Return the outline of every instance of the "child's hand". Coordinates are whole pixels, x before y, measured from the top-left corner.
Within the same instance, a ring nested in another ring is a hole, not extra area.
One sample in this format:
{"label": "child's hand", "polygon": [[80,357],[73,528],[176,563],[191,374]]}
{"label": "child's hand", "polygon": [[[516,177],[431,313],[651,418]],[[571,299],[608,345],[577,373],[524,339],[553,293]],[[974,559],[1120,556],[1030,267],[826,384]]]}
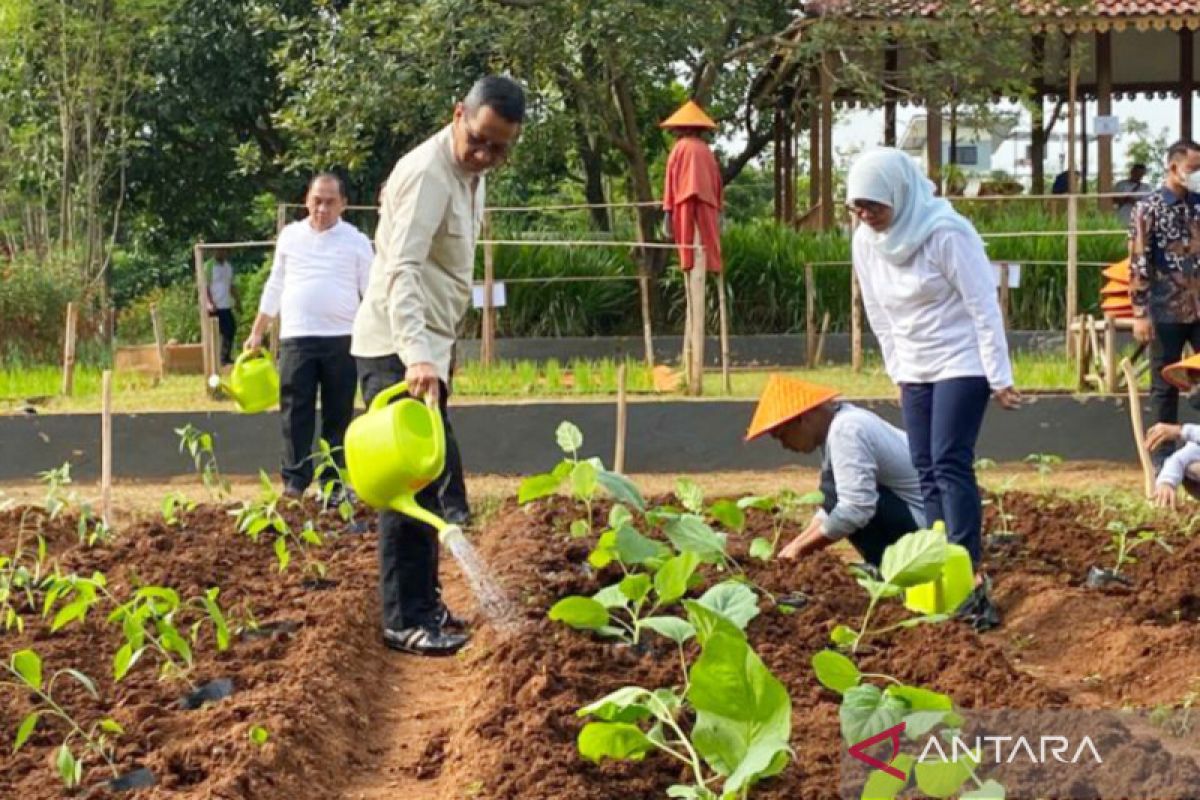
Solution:
{"label": "child's hand", "polygon": [[1176,509],[1176,487],[1164,483],[1157,485],[1154,500],[1155,505],[1161,508]]}
{"label": "child's hand", "polygon": [[1147,433],[1146,440],[1146,444],[1147,450],[1152,452],[1167,443],[1177,441],[1182,438],[1182,426],[1180,425],[1165,423],[1157,423],[1151,427]]}

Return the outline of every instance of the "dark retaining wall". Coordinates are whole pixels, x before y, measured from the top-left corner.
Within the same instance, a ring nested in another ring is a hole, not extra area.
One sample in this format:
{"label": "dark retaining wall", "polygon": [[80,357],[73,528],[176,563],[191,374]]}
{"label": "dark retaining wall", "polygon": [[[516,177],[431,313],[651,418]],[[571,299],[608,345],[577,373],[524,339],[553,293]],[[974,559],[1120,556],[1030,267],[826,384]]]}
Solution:
{"label": "dark retaining wall", "polygon": [[[693,472],[772,469],[787,464],[817,464],[817,456],[803,457],[785,452],[770,439],[747,444],[741,441],[755,405],[752,400],[640,401],[630,404],[626,470],[630,472]],[[452,409],[452,421],[461,443],[468,472],[523,475],[546,470],[561,458],[554,441],[554,430],[564,418],[577,423],[584,432],[587,455],[597,455],[611,464],[616,412],[612,403],[545,403],[466,405]],[[1018,460],[1033,452],[1055,453],[1066,458],[1137,462],[1125,402],[1119,398],[1041,396],[1020,411],[988,410],[978,454],[1000,461]],[[189,422],[214,434],[220,466],[229,474],[255,474],[260,467],[275,473],[279,464],[281,437],[278,415],[157,413],[118,415],[114,418],[114,475],[121,477],[151,478],[187,474],[191,468],[190,460],[179,452],[175,429]],[[99,476],[99,415],[0,416],[0,480],[28,480],[36,473],[72,461],[74,475],[89,480]],[[874,401],[863,403],[898,425],[900,413],[896,403]]]}

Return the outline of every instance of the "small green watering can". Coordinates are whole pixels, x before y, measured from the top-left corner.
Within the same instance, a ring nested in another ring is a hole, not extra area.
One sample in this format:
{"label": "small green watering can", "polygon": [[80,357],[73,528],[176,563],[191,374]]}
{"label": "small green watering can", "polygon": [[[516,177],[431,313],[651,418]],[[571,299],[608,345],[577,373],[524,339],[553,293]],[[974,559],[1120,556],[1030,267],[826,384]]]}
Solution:
{"label": "small green watering can", "polygon": [[262,348],[251,350],[245,350],[236,359],[228,381],[222,381],[216,374],[209,377],[209,385],[214,389],[219,388],[234,399],[241,412],[250,414],[263,412],[275,406],[279,399],[280,383],[278,374],[269,351]]}
{"label": "small green watering can", "polygon": [[443,542],[455,534],[461,535],[461,529],[446,522],[417,503],[415,495],[440,476],[445,464],[445,432],[436,400],[428,396],[425,402],[409,397],[390,402],[408,391],[407,383],[402,381],[380,392],[372,401],[366,413],[356,418],[347,429],[344,442],[346,466],[352,487],[362,501],[375,509],[390,509],[414,518],[435,528]]}

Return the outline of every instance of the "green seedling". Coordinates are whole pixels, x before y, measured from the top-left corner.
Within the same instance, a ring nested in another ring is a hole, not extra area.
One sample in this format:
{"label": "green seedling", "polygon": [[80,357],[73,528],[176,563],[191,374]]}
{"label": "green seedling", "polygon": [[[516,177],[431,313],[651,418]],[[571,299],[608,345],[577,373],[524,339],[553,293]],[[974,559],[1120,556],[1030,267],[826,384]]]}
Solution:
{"label": "green seedling", "polygon": [[549,473],[531,476],[521,482],[518,493],[518,503],[525,504],[556,494],[568,480],[572,496],[584,506],[584,518],[572,522],[570,531],[572,536],[578,538],[592,535],[594,531],[594,506],[598,490],[603,489],[617,501],[644,512],[645,502],[636,486],[624,476],[607,470],[599,458],[581,459],[579,453],[583,445],[583,436],[578,427],[569,422],[562,422],[556,432],[556,440],[566,457]]}
{"label": "green seedling", "polygon": [[[999,530],[995,532],[1002,537],[1011,537],[1013,533],[1011,525],[1016,516],[1007,511],[1006,499],[1015,484],[1017,475],[1011,475],[991,490],[992,498],[983,501],[983,505],[995,505],[999,524]],[[987,458],[977,459],[974,466],[977,471],[988,471],[996,468],[997,464],[994,460]]]}
{"label": "green seedling", "polygon": [[[842,697],[839,715],[842,737],[848,745],[853,745],[900,724],[905,723],[904,735],[912,742],[935,733],[943,736],[959,734],[963,721],[949,696],[923,687],[906,685],[890,675],[862,672],[850,658],[834,650],[824,650],[813,656],[812,665],[818,682]],[[965,799],[992,800],[1004,798],[1004,788],[994,780],[981,780],[976,771],[983,755],[978,751],[960,760],[923,759],[919,761],[909,754],[899,754],[890,764],[913,778],[922,796],[937,797],[958,796]],[[894,798],[906,788],[907,780],[896,779],[878,769],[869,774],[860,796],[867,798]],[[975,784],[973,789],[962,791],[969,783]]]}
{"label": "green seedling", "polygon": [[1149,718],[1151,723],[1165,730],[1175,737],[1183,737],[1193,732],[1195,725],[1191,717],[1193,710],[1200,698],[1200,679],[1192,679],[1191,684],[1192,688],[1184,695],[1178,703],[1159,704],[1152,711]]}
{"label": "green seedling", "polygon": [[335,453],[340,453],[344,448],[332,448],[327,440],[320,438],[318,444],[318,451],[312,457],[314,461],[314,477],[318,490],[318,496],[322,509],[328,510],[337,499],[336,511],[343,522],[350,522],[354,514],[353,504],[349,500],[346,492],[338,490],[349,486],[347,475],[335,458]]}
{"label": "green seedling", "polygon": [[1033,465],[1039,477],[1040,490],[1045,491],[1048,477],[1051,475],[1055,468],[1063,463],[1062,457],[1054,454],[1044,453],[1036,453],[1025,456],[1024,462]]}
{"label": "green seedling", "polygon": [[878,603],[882,600],[901,596],[906,589],[933,581],[939,577],[947,559],[947,540],[943,529],[936,525],[934,529],[917,531],[903,536],[885,550],[880,569],[882,580],[877,580],[863,571],[853,570],[858,584],[867,592],[869,600],[867,609],[857,631],[843,625],[837,625],[831,633],[831,640],[840,647],[848,647],[853,654],[868,639],[897,629],[944,621],[949,615],[936,614],[911,617],[884,628],[872,629],[869,626]]}
{"label": "green seedling", "polygon": [[201,430],[190,424],[174,430],[180,439],[180,452],[187,452],[193,460],[194,468],[201,477],[203,484],[218,501],[230,496],[230,483],[221,473],[213,445],[213,438],[211,434]]}
{"label": "green seedling", "polygon": [[55,763],[59,776],[66,788],[71,789],[80,786],[83,780],[85,763],[89,755],[102,759],[115,777],[117,772],[112,738],[125,734],[123,728],[112,718],[103,718],[86,727],[55,698],[55,685],[64,675],[79,683],[92,698],[98,701],[99,695],[92,679],[77,670],[67,668],[56,671],[48,679],[44,678],[42,659],[35,650],[25,649],[13,653],[4,669],[13,680],[0,680],[0,685],[33,700],[34,708],[18,724],[12,751],[19,751],[28,741],[42,718],[55,719],[66,725],[67,731],[56,750]]}
{"label": "green seedling", "polygon": [[290,567],[293,548],[300,551],[305,571],[310,572],[323,579],[328,572],[325,563],[314,557],[313,550],[324,545],[324,537],[316,530],[312,521],[307,521],[301,531],[295,531],[287,522],[277,508],[283,497],[266,473],[260,469],[260,492],[257,499],[245,502],[233,513],[236,517],[238,530],[256,543],[264,531],[271,531],[274,535],[273,549],[281,573]]}
{"label": "green seedling", "polygon": [[1104,550],[1117,553],[1113,570],[1114,575],[1120,575],[1123,565],[1137,563],[1137,559],[1132,554],[1134,550],[1146,544],[1154,543],[1169,553],[1173,553],[1173,549],[1167,541],[1159,534],[1152,530],[1135,530],[1125,522],[1118,520],[1114,520],[1109,522],[1107,527],[1110,533],[1110,544],[1106,546]]}
{"label": "green seedling", "polygon": [[742,511],[753,509],[764,511],[772,515],[772,536],[769,540],[764,537],[756,537],[751,543],[748,551],[750,556],[765,562],[771,560],[777,551],[780,538],[785,526],[789,523],[801,522],[799,517],[824,503],[824,494],[819,491],[813,491],[802,494],[789,490],[785,490],[774,496],[751,496],[742,498],[736,502],[736,507]]}
{"label": "green seedling", "polygon": [[65,462],[59,468],[38,472],[38,478],[46,485],[46,492],[43,504],[49,519],[54,520],[62,513],[70,508],[75,499],[74,493],[66,488],[72,484],[70,462]]}
{"label": "green seedling", "polygon": [[[701,646],[699,657],[685,671],[685,687],[681,692],[673,688],[648,689],[637,686],[626,686],[577,711],[578,716],[592,718],[579,733],[577,745],[582,757],[595,762],[608,759],[639,761],[655,751],[681,762],[691,782],[671,786],[667,796],[695,800],[745,800],[757,782],[782,772],[794,755],[789,744],[791,729],[791,702],[785,686],[775,677],[749,645],[743,632],[721,614],[686,600],[691,625]],[[684,728],[691,721],[690,733]]]}
{"label": "green seedling", "polygon": [[178,492],[172,492],[164,498],[161,508],[161,512],[164,524],[170,527],[182,527],[183,521],[182,516],[195,510],[197,505],[195,501],[190,500]]}
{"label": "green seedling", "polygon": [[11,555],[0,555],[0,617],[4,630],[16,629],[20,632],[24,632],[24,620],[17,606],[23,603],[24,607],[31,610],[37,607],[37,592],[42,580],[47,557],[47,546],[43,535],[36,535],[36,547],[27,550],[25,518],[24,513],[18,526],[16,543]]}

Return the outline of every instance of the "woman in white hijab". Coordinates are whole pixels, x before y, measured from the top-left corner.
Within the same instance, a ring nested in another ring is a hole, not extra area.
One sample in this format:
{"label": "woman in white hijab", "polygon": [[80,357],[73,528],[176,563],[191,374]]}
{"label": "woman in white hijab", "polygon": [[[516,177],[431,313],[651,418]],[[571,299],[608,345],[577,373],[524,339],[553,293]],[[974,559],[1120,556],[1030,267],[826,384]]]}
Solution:
{"label": "woman in white hijab", "polygon": [[880,344],[888,374],[900,387],[904,421],[914,466],[920,477],[927,521],[944,520],[950,541],[968,549],[977,568],[977,590],[960,610],[960,615],[982,630],[1000,622],[988,595],[988,583],[980,573],[982,510],[974,469],[975,447],[989,396],[1005,408],[1017,408],[1022,400],[1014,387],[1004,328],[997,300],[995,274],[973,225],[933,192],[933,186],[912,159],[896,149],[878,149],[858,157],[848,176],[847,201],[860,223],[853,239],[853,263],[871,326]]}

